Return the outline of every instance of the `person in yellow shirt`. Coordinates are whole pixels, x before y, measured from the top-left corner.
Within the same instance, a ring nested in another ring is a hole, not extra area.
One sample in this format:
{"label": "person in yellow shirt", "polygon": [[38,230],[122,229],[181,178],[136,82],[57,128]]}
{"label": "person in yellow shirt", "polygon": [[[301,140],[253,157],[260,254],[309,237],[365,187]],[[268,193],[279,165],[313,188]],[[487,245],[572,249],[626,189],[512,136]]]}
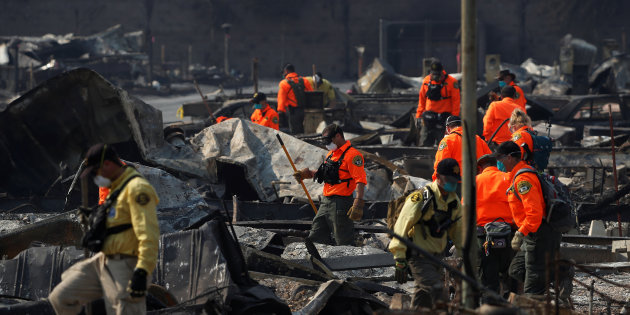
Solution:
{"label": "person in yellow shirt", "polygon": [[327,79],[323,78],[323,75],[318,71],[314,76],[307,78],[310,82],[315,91],[319,91],[323,92],[323,106],[326,107],[334,108],[336,104],[336,99],[334,87],[332,85]]}
{"label": "person in yellow shirt", "polygon": [[[457,183],[461,178],[459,165],[455,159],[449,158],[440,161],[437,167],[437,179],[423,189],[412,193],[407,198],[393,228],[396,235],[410,238],[418,246],[438,258],[442,258],[449,238],[454,242],[455,246],[460,252],[463,245],[462,224],[461,218],[462,214],[461,203],[455,192],[457,187]],[[423,257],[407,257],[407,246],[394,237],[389,244],[389,251],[394,255],[396,271],[396,280],[401,284],[407,282],[407,273],[410,268],[416,286],[411,304],[415,307],[432,307],[436,301],[445,299],[442,295],[444,281],[443,267]]]}
{"label": "person in yellow shirt", "polygon": [[96,144],[89,149],[86,156],[86,169],[82,172],[81,177],[91,176],[98,187],[109,187],[111,191],[105,203],[90,214],[90,227],[88,231],[96,231],[98,213],[103,214],[106,231],[100,238],[98,233],[86,233],[82,242],[85,247],[95,252],[93,256],[75,264],[62,274],[62,280],[50,293],[49,300],[57,314],[79,314],[83,305],[100,298],[104,298],[107,314],[146,314],[145,297],[151,274],[155,268],[158,254],[159,230],[156,209],[159,199],[153,187],[133,167],[123,165],[114,149],[110,146],[103,144]]}

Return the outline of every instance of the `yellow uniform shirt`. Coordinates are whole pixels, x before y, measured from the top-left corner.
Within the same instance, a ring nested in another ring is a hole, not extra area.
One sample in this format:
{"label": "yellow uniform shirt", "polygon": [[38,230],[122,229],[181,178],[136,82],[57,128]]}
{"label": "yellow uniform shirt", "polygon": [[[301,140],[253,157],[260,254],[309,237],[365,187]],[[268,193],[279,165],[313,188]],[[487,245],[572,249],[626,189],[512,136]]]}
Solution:
{"label": "yellow uniform shirt", "polygon": [[[441,238],[435,238],[431,236],[427,226],[419,224],[421,220],[425,221],[430,219],[434,214],[432,202],[424,216],[420,219],[421,211],[424,201],[422,193],[424,189],[418,190],[412,193],[407,197],[405,202],[394,227],[394,232],[398,235],[411,238],[413,242],[421,248],[433,254],[438,254],[444,251],[447,244],[447,236],[453,240],[457,249],[461,249],[463,245],[462,224],[462,217],[461,202],[455,193],[448,193],[446,200],[443,197],[438,187],[437,181],[433,181],[428,187],[434,194],[438,210],[446,212],[448,209],[448,204],[453,201],[457,201],[457,207],[452,210],[451,219],[454,220],[459,219],[448,228],[447,233],[444,233]],[[406,254],[407,246],[394,237],[389,244],[389,250],[393,255],[395,259],[399,259],[406,258]],[[421,229],[425,230],[426,239],[423,235]]]}
{"label": "yellow uniform shirt", "polygon": [[[145,269],[150,276],[155,268],[158,254],[159,230],[156,209],[159,200],[154,189],[148,181],[141,177],[136,177],[125,186],[114,204],[108,211],[107,228],[130,223],[134,226],[122,232],[108,236],[103,245],[102,252],[107,255],[116,254],[125,254],[139,257],[135,268]],[[111,191],[116,191],[129,177],[140,173],[131,167],[125,167],[124,173],[111,183]]]}

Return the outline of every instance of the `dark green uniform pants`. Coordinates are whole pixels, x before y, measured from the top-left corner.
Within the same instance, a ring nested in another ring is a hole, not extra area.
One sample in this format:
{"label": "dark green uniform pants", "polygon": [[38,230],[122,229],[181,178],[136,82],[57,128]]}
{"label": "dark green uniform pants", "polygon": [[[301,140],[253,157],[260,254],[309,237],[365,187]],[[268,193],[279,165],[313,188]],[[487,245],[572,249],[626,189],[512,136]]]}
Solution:
{"label": "dark green uniform pants", "polygon": [[313,220],[311,230],[308,237],[311,241],[319,243],[330,244],[330,234],[332,233],[337,245],[352,245],[354,242],[354,224],[347,215],[348,210],[350,209],[353,203],[353,196],[323,196],[318,212]]}
{"label": "dark green uniform pants", "polygon": [[300,134],[304,133],[304,120],[305,112],[303,107],[299,107],[288,106],[289,110],[288,109],[289,115],[289,125],[291,134]]}
{"label": "dark green uniform pants", "polygon": [[[524,237],[521,249],[516,255],[512,261],[509,272],[510,276],[520,281],[524,282],[524,293],[529,294],[540,295],[544,295],[548,278],[550,284],[554,279],[554,264],[555,256],[559,251],[561,239],[561,233],[553,230],[550,225],[543,221],[540,226],[537,232],[531,233]],[[547,264],[548,260],[549,266]]]}
{"label": "dark green uniform pants", "polygon": [[423,124],[420,130],[420,135],[419,146],[424,147],[432,147],[440,142],[444,136],[445,132],[445,127],[440,127],[432,125]]}
{"label": "dark green uniform pants", "polygon": [[478,261],[479,265],[478,273],[483,285],[494,291],[498,294],[500,294],[501,284],[502,280],[506,285],[509,282],[508,271],[511,262],[514,255],[510,245],[511,238],[508,235],[506,246],[505,248],[490,248],[488,257],[483,246],[486,240],[486,236],[484,235],[478,237],[479,251]]}
{"label": "dark green uniform pants", "polygon": [[[408,259],[408,263],[414,280],[415,289],[412,299],[412,308],[422,307],[433,308],[433,306],[436,301],[444,301],[444,268],[438,264],[434,263],[427,259],[422,257],[413,257]],[[439,259],[443,258],[443,254],[436,254],[435,256]]]}

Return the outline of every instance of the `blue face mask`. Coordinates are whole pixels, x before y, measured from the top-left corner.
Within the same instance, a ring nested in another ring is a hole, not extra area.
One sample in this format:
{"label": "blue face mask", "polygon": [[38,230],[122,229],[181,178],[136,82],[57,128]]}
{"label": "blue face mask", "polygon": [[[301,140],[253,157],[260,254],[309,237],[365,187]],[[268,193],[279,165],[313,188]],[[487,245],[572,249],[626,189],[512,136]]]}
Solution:
{"label": "blue face mask", "polygon": [[503,88],[504,86],[505,88],[506,84],[504,81],[499,81],[498,84],[499,82],[499,87]]}
{"label": "blue face mask", "polygon": [[256,109],[261,109],[263,108],[262,104],[254,104],[253,108]]}
{"label": "blue face mask", "polygon": [[446,182],[443,187],[444,190],[448,192],[455,192],[457,188],[457,183],[455,182]]}
{"label": "blue face mask", "polygon": [[507,172],[507,170],[505,166],[501,161],[497,161],[497,166],[498,170],[502,171],[503,172]]}

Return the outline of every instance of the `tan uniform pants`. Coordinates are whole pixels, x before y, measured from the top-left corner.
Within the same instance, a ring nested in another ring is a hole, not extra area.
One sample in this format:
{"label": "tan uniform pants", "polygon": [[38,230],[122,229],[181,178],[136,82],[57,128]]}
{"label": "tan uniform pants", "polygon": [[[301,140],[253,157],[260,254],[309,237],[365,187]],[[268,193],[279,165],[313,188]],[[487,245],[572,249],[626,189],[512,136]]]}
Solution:
{"label": "tan uniform pants", "polygon": [[70,314],[74,315],[79,313],[83,305],[103,297],[107,314],[146,314],[145,298],[131,298],[126,289],[138,259],[132,257],[113,259],[108,258],[101,252],[92,257],[77,263],[64,272],[61,276],[62,280],[49,295],[49,300],[57,314]]}

